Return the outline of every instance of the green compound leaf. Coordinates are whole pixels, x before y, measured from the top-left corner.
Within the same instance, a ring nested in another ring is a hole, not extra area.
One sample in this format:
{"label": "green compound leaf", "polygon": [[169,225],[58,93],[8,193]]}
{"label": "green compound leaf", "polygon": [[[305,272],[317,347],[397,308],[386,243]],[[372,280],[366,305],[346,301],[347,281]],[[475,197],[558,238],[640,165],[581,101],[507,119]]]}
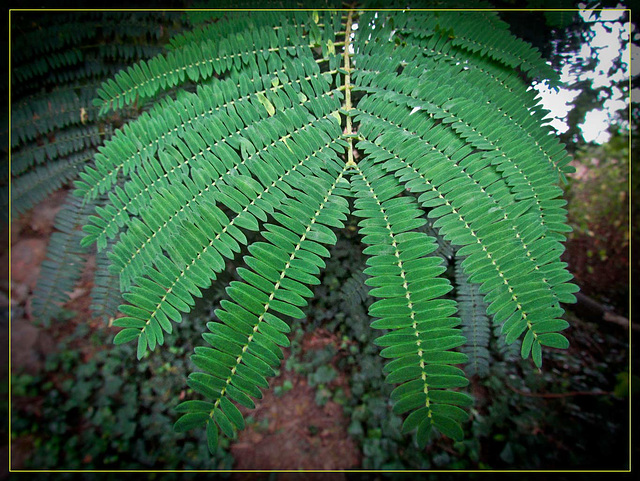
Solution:
{"label": "green compound leaf", "polygon": [[[143,359],[164,348],[183,320],[214,285],[225,291],[190,358],[193,370],[186,381],[191,399],[177,405],[176,432],[205,427],[209,452],[216,454],[220,435],[233,439],[245,426],[244,409],[253,409],[284,359],[283,348],[290,346],[291,319],[303,319],[331,252],[350,214],[358,218],[357,231],[349,235],[364,244],[371,327],[382,331],[373,346],[384,360],[385,381],[394,385],[391,411],[406,417],[401,430],[414,433],[419,447],[440,434],[459,441],[473,412],[468,379],[490,375],[491,348],[508,344],[540,368],[547,350],[568,348],[562,303],[575,302],[576,286],[560,257],[569,227],[558,181],[572,171],[566,149],[542,122],[547,113],[538,103],[531,81],[557,83],[558,77],[535,48],[512,35],[496,11],[374,11],[357,5],[351,11],[229,11],[173,37],[164,51],[142,55],[89,90],[98,97],[80,104],[80,86],[36,96],[13,109],[11,185],[13,214],[25,212],[44,194],[74,180],[74,196],[61,211],[34,305],[34,312],[45,321],[55,318],[79,278],[88,247],[96,244],[97,252],[96,311],[116,328],[114,343],[136,342],[136,358]],[[85,50],[76,48],[66,56],[45,46],[60,39],[46,30],[32,47],[49,61],[40,73],[25,51],[16,52],[16,79],[57,78],[53,66],[82,63]],[[122,127],[78,126],[90,117],[108,125],[115,110]],[[234,279],[221,287],[219,278],[234,266]]]}

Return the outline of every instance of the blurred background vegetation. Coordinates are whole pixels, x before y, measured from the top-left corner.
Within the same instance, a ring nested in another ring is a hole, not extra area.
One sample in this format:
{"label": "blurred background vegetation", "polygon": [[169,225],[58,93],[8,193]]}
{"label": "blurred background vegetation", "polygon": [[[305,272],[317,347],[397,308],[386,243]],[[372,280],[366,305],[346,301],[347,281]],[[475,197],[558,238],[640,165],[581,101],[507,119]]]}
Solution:
{"label": "blurred background vegetation", "polygon": [[[12,291],[3,280],[0,317],[6,328],[11,310],[12,334],[12,385],[11,434],[5,417],[0,429],[10,443],[13,469],[366,469],[370,470],[455,469],[628,469],[629,457],[629,392],[637,390],[637,376],[628,369],[637,367],[637,356],[629,358],[630,275],[636,281],[639,263],[628,256],[638,243],[637,209],[630,200],[639,178],[634,150],[637,140],[637,103],[629,102],[630,90],[638,89],[636,71],[629,85],[629,41],[639,44],[637,21],[624,12],[613,20],[596,12],[590,16],[553,12],[503,13],[515,33],[536,45],[568,79],[569,101],[564,114],[558,114],[559,132],[574,158],[576,172],[565,187],[572,228],[564,258],[581,288],[581,302],[568,308],[570,350],[551,353],[541,373],[519,357],[518,347],[492,346],[490,371],[472,378],[471,390],[476,399],[463,443],[440,438],[420,452],[411,438],[400,434],[401,418],[392,414],[388,395],[393,387],[383,382],[382,365],[367,315],[368,298],[362,270],[364,263],[353,220],[341,233],[303,320],[295,323],[285,363],[248,421],[248,429],[235,441],[222,440],[214,459],[208,454],[203,432],[177,436],[171,429],[176,401],[191,396],[184,381],[194,341],[225,293],[214,286],[167,341],[167,348],[136,362],[130,345],[112,346],[113,332],[104,320],[91,317],[92,270],[96,261],[91,258],[61,316],[47,327],[32,316],[31,305],[38,269],[67,187],[57,191],[12,222]],[[131,43],[146,41],[151,47],[132,50],[130,61],[152,55],[173,30],[179,30],[188,23],[179,16],[163,16],[156,38],[146,35]],[[612,39],[619,53],[598,75],[600,48],[593,47],[596,24],[611,33],[631,24],[631,31]],[[597,143],[585,140],[585,119],[594,111],[605,112],[608,127]],[[26,19],[14,13],[14,36],[34,30]],[[443,243],[439,252],[453,272],[449,248]],[[520,8],[522,2],[500,1],[495,8]],[[553,8],[576,8],[575,2],[555,2]],[[594,7],[625,7],[620,2],[590,4]],[[548,2],[530,0],[528,8],[544,8]],[[5,246],[0,254],[8,265],[8,250]],[[227,281],[237,275],[228,268]],[[231,477],[244,479],[240,472]]]}

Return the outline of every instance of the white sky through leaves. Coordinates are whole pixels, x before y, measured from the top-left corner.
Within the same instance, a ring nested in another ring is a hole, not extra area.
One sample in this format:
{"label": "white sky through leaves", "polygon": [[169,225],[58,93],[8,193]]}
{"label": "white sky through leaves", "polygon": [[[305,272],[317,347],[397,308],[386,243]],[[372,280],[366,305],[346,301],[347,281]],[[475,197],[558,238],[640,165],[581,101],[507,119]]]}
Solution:
{"label": "white sky through leaves", "polygon": [[[611,96],[603,100],[601,108],[592,110],[586,114],[584,123],[580,125],[583,137],[586,142],[604,143],[611,137],[607,130],[614,120],[616,111],[623,109],[628,105],[629,96],[611,84],[615,82],[628,81],[629,75],[630,41],[630,23],[621,21],[624,14],[623,10],[603,10],[597,19],[591,11],[584,11],[580,14],[586,23],[590,23],[593,36],[592,41],[583,45],[580,51],[567,58],[561,73],[561,80],[570,87],[575,82],[590,79],[594,89],[602,87],[611,88]],[[557,92],[549,89],[544,85],[539,84],[534,87],[541,93],[543,106],[551,111],[549,124],[560,133],[567,131],[566,117],[572,107],[571,102],[579,95],[579,90],[561,89]],[[595,69],[591,71],[582,71],[579,76],[573,71],[572,66],[583,65],[595,56],[597,60]],[[614,59],[621,57],[622,67],[617,70],[612,70]],[[638,52],[632,51],[630,56],[637,57]],[[632,65],[638,65],[632,59]],[[631,72],[633,76],[639,72]]]}

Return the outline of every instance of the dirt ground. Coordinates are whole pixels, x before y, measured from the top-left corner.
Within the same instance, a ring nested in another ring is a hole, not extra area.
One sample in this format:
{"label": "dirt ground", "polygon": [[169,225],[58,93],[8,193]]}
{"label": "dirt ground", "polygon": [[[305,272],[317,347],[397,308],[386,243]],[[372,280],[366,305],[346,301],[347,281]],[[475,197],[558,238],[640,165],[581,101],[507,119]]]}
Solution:
{"label": "dirt ground", "polygon": [[[256,401],[256,409],[244,414],[253,416],[256,422],[240,433],[238,439],[230,447],[236,461],[234,469],[245,470],[325,469],[338,470],[353,468],[359,465],[361,456],[355,443],[348,437],[342,407],[330,400],[322,407],[315,402],[315,389],[308,385],[306,378],[283,370],[283,374],[271,382],[272,387],[280,385],[286,380],[291,381],[292,389],[277,397],[273,390],[266,393],[263,399]],[[11,321],[11,357],[13,373],[37,374],[42,372],[47,355],[53,352],[58,341],[72,332],[79,322],[88,322],[93,329],[103,329],[103,321],[92,322],[89,308],[94,264],[90,258],[80,283],[65,306],[78,314],[66,323],[54,323],[49,329],[39,325],[32,315],[31,304],[41,264],[45,258],[48,239],[53,231],[55,216],[63,204],[66,192],[60,190],[12,225],[11,240],[11,292],[9,301],[8,268],[0,286],[0,302],[5,307],[11,302],[13,315]],[[16,441],[12,447],[12,468],[19,468],[29,456],[30,444]],[[325,479],[327,473],[280,473],[276,478],[280,480],[309,479]],[[260,479],[255,473],[233,473],[234,480]],[[321,347],[327,340],[311,339],[307,344],[309,349]],[[6,248],[0,254],[2,266],[9,266],[9,253]],[[336,472],[337,479],[344,479],[344,474]]]}
{"label": "dirt ground", "polygon": [[[280,385],[285,380],[291,381],[293,388],[279,398],[272,389],[266,393],[264,398],[256,403],[256,409],[251,412],[257,422],[254,426],[241,432],[237,441],[231,447],[231,452],[238,461],[235,468],[242,470],[256,469],[261,470],[289,470],[294,469],[317,470],[332,470],[351,469],[359,465],[361,456],[354,442],[348,437],[341,406],[331,401],[320,407],[315,400],[315,390],[307,384],[306,378],[287,373],[274,381],[274,385]],[[309,473],[305,473],[305,479],[325,479]],[[278,479],[298,479],[291,473],[289,476],[279,476]],[[234,479],[255,479],[255,477],[242,477],[238,472]]]}

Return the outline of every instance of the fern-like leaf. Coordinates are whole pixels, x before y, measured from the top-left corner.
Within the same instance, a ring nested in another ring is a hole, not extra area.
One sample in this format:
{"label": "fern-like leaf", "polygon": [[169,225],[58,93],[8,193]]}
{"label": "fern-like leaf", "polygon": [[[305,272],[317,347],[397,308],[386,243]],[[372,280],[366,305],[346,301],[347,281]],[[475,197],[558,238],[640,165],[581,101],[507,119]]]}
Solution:
{"label": "fern-like leaf", "polygon": [[[302,130],[281,141],[278,149],[263,150],[259,155],[249,155],[246,163],[247,175],[236,175],[231,177],[221,186],[216,199],[230,206],[235,215],[230,219],[210,201],[203,201],[195,206],[192,216],[197,216],[198,222],[184,220],[179,226],[178,237],[190,240],[185,246],[171,246],[169,257],[159,252],[154,261],[157,267],[146,271],[143,278],[146,285],[133,286],[131,293],[124,296],[134,306],[122,306],[121,311],[134,318],[146,337],[157,335],[161,324],[165,332],[171,333],[168,318],[180,323],[178,311],[189,312],[192,296],[201,294],[199,288],[207,288],[214,276],[224,268],[224,257],[232,259],[239,250],[239,244],[246,244],[246,238],[239,228],[253,230],[258,230],[258,219],[265,220],[267,215],[283,208],[282,203],[288,196],[293,184],[301,181],[304,171],[308,176],[320,164],[336,162],[336,152],[344,148],[330,138],[337,135],[335,120],[324,119],[324,127],[330,135],[322,136],[320,128],[312,134]],[[159,202],[180,202],[180,198],[172,195],[175,190],[167,193]],[[153,338],[137,342],[153,349],[156,344]],[[140,222],[140,235],[146,235],[147,240],[151,234]],[[175,207],[164,207],[166,212],[181,210],[180,204]],[[134,322],[127,318],[116,322],[118,326]],[[149,282],[159,283],[162,288],[149,289]],[[301,145],[311,148],[310,154],[306,154]],[[252,179],[251,174],[259,178],[262,184]],[[202,192],[184,189],[184,193]],[[145,330],[147,325],[152,327],[153,331]],[[114,253],[119,255],[115,246]]]}
{"label": "fern-like leaf", "polygon": [[467,354],[469,359],[464,371],[470,376],[486,377],[489,373],[489,367],[490,358],[489,349],[491,337],[490,321],[487,315],[487,307],[483,300],[482,296],[478,291],[478,286],[468,282],[468,278],[462,267],[462,258],[457,257],[455,265],[456,283],[456,299],[458,303],[459,313],[462,323],[462,331],[467,340],[466,344],[462,347],[462,351]]}
{"label": "fern-like leaf", "polygon": [[66,202],[56,217],[54,227],[58,230],[51,235],[47,251],[47,257],[42,263],[39,277],[34,291],[33,312],[35,317],[46,325],[59,314],[61,306],[66,302],[80,277],[86,262],[87,251],[79,245],[82,234],[81,228],[87,221],[88,214],[95,208],[93,204],[81,205],[80,201],[72,195],[68,195]]}
{"label": "fern-like leaf", "polygon": [[224,301],[216,312],[219,322],[212,322],[207,325],[209,332],[202,335],[211,347],[197,347],[191,359],[195,365],[204,371],[191,374],[188,380],[189,386],[213,402],[188,401],[178,406],[178,411],[185,413],[176,423],[175,429],[179,431],[206,424],[210,450],[214,453],[219,428],[226,436],[234,437],[234,427],[242,430],[245,421],[230,399],[250,409],[255,406],[250,397],[261,398],[260,388],[269,387],[265,377],[274,375],[273,368],[278,366],[283,355],[278,346],[288,346],[289,342],[285,334],[291,329],[280,317],[302,318],[305,314],[298,308],[307,305],[305,298],[313,293],[304,285],[318,283],[317,276],[324,265],[322,258],[330,254],[322,244],[335,244],[336,238],[330,227],[344,227],[340,219],[348,210],[348,202],[339,194],[350,186],[343,178],[346,166],[340,171],[336,170],[320,175],[311,175],[314,187],[305,192],[293,190],[284,205],[282,214],[275,216],[282,226],[266,225],[265,237],[270,242],[258,242],[250,246],[251,256],[244,259],[250,269],[241,268],[238,272],[245,282],[232,282],[226,290],[233,301]]}
{"label": "fern-like leaf", "polygon": [[[517,346],[520,356],[542,366],[542,347],[566,348],[562,303],[573,302],[577,288],[560,257],[569,227],[558,181],[572,171],[564,147],[542,122],[545,113],[529,83],[546,79],[554,86],[558,78],[534,48],[511,34],[497,12],[421,11],[363,11],[353,8],[345,11],[211,12],[190,15],[195,29],[175,35],[163,51],[123,69],[100,84],[88,116],[107,123],[113,110],[124,116],[124,124],[101,146],[75,181],[77,204],[98,202],[84,227],[83,249],[95,243],[99,251],[94,312],[113,319],[114,286],[123,294],[114,343],[136,342],[139,360],[161,345],[228,265],[235,264],[240,279],[227,285],[224,299],[191,358],[196,369],[186,383],[200,398],[180,403],[176,431],[206,426],[209,449],[215,453],[221,434],[231,438],[246,424],[237,406],[253,407],[283,357],[281,348],[288,345],[289,318],[301,318],[336,235],[349,214],[356,215],[367,261],[365,284],[375,301],[368,307],[372,327],[384,331],[375,342],[386,360],[385,379],[396,386],[391,395],[394,413],[407,414],[402,430],[415,433],[421,447],[436,432],[461,440],[472,400],[464,390],[470,376],[489,372],[490,319],[502,345]],[[17,107],[11,145],[17,147],[13,174],[45,184],[41,169],[60,169],[58,184],[71,178],[80,162],[66,173],[64,159],[81,142],[64,136],[79,127],[77,115],[86,98],[74,90],[57,92],[52,106],[34,94]],[[23,79],[82,60],[55,54],[46,66],[21,56]],[[103,45],[98,55],[145,56],[153,50]],[[31,183],[15,181],[15,212],[27,209]],[[71,38],[62,36],[56,48],[74,45]],[[68,105],[76,117],[55,116]],[[155,31],[140,16],[141,28],[150,34]]]}
{"label": "fern-like leaf", "polygon": [[365,218],[360,223],[363,242],[370,246],[363,252],[372,256],[366,261],[369,266],[364,272],[372,277],[368,284],[377,288],[370,290],[370,295],[382,298],[370,306],[369,315],[380,318],[372,322],[372,327],[392,330],[387,334],[378,338],[376,344],[384,347],[380,356],[394,359],[385,366],[388,383],[403,383],[393,391],[394,411],[399,414],[411,411],[402,428],[407,431],[417,428],[418,445],[424,446],[433,427],[455,439],[462,439],[463,433],[460,423],[469,416],[457,406],[470,404],[471,398],[465,394],[442,391],[446,389],[466,386],[468,382],[462,370],[452,365],[466,363],[466,355],[451,350],[464,344],[466,340],[456,328],[460,321],[451,315],[456,312],[455,302],[437,298],[450,291],[452,287],[448,280],[438,277],[445,269],[440,258],[427,256],[437,248],[434,238],[412,231],[425,223],[422,212],[411,197],[396,197],[403,190],[398,182],[370,162],[361,161],[357,167],[357,177],[352,181],[354,194],[357,198],[355,214]]}

